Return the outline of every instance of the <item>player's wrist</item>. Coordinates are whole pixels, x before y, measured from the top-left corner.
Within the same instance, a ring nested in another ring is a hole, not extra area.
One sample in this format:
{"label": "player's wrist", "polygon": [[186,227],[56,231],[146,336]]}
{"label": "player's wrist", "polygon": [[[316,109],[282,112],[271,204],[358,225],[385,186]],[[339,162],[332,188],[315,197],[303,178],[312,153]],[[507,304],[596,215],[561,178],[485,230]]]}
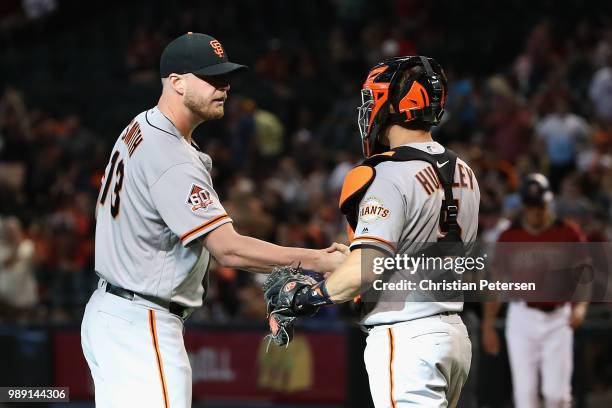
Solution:
{"label": "player's wrist", "polygon": [[329,270],[329,254],[323,249],[314,250],[313,261],[313,265],[312,270],[320,274],[323,274]]}
{"label": "player's wrist", "polygon": [[291,258],[294,261],[287,262],[290,264],[298,260],[301,268],[309,271],[319,272],[319,266],[321,262],[322,257],[318,250],[306,248],[291,248],[292,252]]}
{"label": "player's wrist", "polygon": [[322,306],[333,304],[333,302],[330,298],[326,286],[326,281],[324,280],[314,285],[310,286],[305,285],[299,289],[295,296],[292,310],[297,315],[312,315]]}

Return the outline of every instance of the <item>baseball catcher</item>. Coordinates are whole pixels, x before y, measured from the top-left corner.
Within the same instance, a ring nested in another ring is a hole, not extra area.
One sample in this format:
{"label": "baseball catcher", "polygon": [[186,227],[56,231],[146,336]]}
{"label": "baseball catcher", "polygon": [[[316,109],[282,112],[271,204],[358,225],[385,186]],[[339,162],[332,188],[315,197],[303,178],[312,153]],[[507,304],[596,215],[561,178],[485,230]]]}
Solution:
{"label": "baseball catcher", "polygon": [[[358,123],[363,145],[364,161],[347,174],[341,193],[339,207],[349,223],[350,252],[345,261],[324,280],[313,284],[298,271],[282,268],[271,276],[266,286],[271,337],[277,344],[285,345],[291,338],[295,317],[314,314],[321,305],[346,302],[361,295],[361,326],[368,334],[364,358],[375,408],[432,407],[455,407],[469,371],[471,356],[471,347],[466,328],[458,314],[463,308],[462,297],[430,299],[429,294],[410,289],[398,294],[392,290],[375,289],[380,276],[374,273],[374,262],[403,254],[413,257],[426,250],[429,257],[442,257],[451,255],[441,250],[444,243],[462,248],[475,241],[478,224],[479,189],[474,173],[467,163],[432,138],[431,127],[440,123],[447,95],[447,79],[442,68],[435,60],[422,56],[407,56],[384,60],[370,70],[362,87],[362,104],[359,108]],[[390,270],[389,279],[400,280],[402,276]],[[420,270],[424,280],[433,278],[427,270]],[[373,291],[376,296],[365,296]]]}

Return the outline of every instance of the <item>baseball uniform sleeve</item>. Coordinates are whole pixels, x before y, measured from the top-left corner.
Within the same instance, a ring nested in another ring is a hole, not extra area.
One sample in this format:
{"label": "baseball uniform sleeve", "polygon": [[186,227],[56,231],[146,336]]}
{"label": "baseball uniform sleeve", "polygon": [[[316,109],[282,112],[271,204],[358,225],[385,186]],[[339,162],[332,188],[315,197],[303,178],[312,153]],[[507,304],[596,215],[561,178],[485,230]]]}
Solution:
{"label": "baseball uniform sleeve", "polygon": [[186,246],[196,239],[203,236],[218,227],[231,221],[213,188],[210,176],[205,170],[197,168],[192,163],[183,163],[172,167],[164,172],[160,178],[151,186],[150,191],[154,204],[166,224],[180,239],[183,245]]}
{"label": "baseball uniform sleeve", "polygon": [[377,176],[362,199],[358,209],[358,221],[353,239],[350,245],[351,250],[358,247],[373,246],[393,255],[396,251],[398,242],[405,223],[405,202],[402,194],[394,183],[381,176]]}

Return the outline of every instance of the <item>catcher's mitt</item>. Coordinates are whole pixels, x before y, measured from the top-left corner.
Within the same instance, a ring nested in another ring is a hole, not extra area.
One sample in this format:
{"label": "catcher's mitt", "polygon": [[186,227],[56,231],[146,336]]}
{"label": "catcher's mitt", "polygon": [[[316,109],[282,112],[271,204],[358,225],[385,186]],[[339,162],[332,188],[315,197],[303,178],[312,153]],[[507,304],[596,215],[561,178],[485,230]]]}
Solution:
{"label": "catcher's mitt", "polygon": [[294,321],[298,315],[304,315],[301,313],[296,313],[293,309],[295,296],[305,286],[310,287],[316,283],[315,279],[303,273],[300,267],[294,268],[290,266],[276,267],[263,284],[264,296],[266,301],[268,321],[270,332],[269,336],[272,341],[279,346],[286,346],[291,340],[293,336],[294,326]]}

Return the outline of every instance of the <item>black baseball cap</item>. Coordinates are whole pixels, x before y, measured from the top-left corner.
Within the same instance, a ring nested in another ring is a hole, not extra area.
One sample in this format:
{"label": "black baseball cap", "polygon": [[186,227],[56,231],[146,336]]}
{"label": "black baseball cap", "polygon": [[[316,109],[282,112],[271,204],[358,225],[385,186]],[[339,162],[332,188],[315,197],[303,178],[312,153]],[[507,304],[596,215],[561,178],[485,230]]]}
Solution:
{"label": "black baseball cap", "polygon": [[168,44],[162,53],[160,60],[160,73],[162,78],[166,78],[173,73],[179,74],[192,73],[196,75],[209,76],[220,75],[247,70],[249,67],[228,61],[228,56],[220,42],[214,38],[206,34],[190,32],[177,38]]}

